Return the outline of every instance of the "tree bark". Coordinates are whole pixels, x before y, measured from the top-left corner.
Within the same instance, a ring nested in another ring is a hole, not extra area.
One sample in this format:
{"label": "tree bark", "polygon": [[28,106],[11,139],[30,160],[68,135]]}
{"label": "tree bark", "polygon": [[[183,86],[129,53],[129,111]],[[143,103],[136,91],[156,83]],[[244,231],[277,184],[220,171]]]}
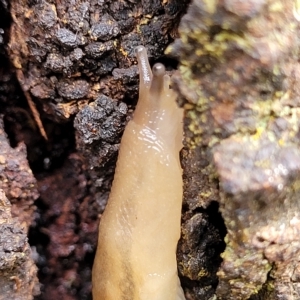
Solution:
{"label": "tree bark", "polygon": [[[299,73],[298,51],[299,12],[297,2],[259,0],[245,1],[228,0],[222,1],[194,0],[182,20],[179,28],[180,38],[167,51],[180,58],[179,73],[175,80],[177,88],[181,95],[186,114],[185,123],[186,140],[185,145],[189,150],[185,162],[186,166],[193,166],[195,159],[199,165],[195,168],[185,167],[186,191],[184,203],[188,206],[184,216],[192,214],[216,200],[220,205],[220,210],[225,222],[227,233],[225,240],[226,248],[222,255],[222,263],[217,273],[219,281],[216,291],[217,299],[299,299],[299,254],[300,248],[299,231],[300,227],[299,198],[300,153],[299,148],[299,89],[297,85]],[[182,274],[191,279],[195,277],[200,283],[208,272],[205,264],[193,263],[193,256],[183,263]],[[183,234],[182,253],[186,241]],[[196,247],[189,249],[189,253],[193,253]],[[184,223],[183,231],[188,230]]]}

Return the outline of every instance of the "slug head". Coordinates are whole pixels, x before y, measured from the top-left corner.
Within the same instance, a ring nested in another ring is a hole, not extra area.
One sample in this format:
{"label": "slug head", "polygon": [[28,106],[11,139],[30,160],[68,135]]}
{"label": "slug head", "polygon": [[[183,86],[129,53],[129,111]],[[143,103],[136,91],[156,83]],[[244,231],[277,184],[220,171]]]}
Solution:
{"label": "slug head", "polygon": [[144,46],[138,46],[135,51],[137,56],[139,71],[140,82],[139,85],[139,98],[136,109],[134,114],[133,121],[138,124],[146,127],[154,131],[157,136],[169,144],[174,146],[180,150],[182,147],[183,129],[182,128],[183,110],[178,107],[176,101],[177,94],[170,87],[170,78],[166,73],[164,65],[160,63],[155,64],[151,71],[146,50]]}

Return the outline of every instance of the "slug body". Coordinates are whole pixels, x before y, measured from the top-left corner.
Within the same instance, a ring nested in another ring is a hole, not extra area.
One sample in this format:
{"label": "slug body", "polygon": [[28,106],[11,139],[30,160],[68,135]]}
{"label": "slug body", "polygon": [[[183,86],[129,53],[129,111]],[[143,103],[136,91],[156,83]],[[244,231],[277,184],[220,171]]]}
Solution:
{"label": "slug body", "polygon": [[140,75],[140,83],[139,100],[133,118],[127,125],[122,138],[116,170],[111,192],[107,205],[100,222],[98,244],[92,275],[94,300],[172,300],[185,299],[179,281],[177,273],[176,252],[177,243],[180,236],[180,227],[182,196],[182,171],[179,159],[179,152],[182,147],[182,122],[183,112],[175,103],[176,93],[169,88],[170,78],[165,73],[165,67],[161,64],[156,64],[151,71],[148,61],[146,50],[142,45],[136,49]]}

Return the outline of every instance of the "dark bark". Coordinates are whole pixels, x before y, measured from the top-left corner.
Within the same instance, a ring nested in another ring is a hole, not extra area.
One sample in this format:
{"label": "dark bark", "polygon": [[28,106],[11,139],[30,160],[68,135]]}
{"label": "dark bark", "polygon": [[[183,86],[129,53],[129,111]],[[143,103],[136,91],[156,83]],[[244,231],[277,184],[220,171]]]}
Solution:
{"label": "dark bark", "polygon": [[0,219],[0,279],[0,299],[29,300],[39,293],[39,285],[37,277],[37,269],[32,257],[32,252],[29,245],[27,236],[29,227],[33,221],[34,217],[34,201],[38,196],[36,181],[29,167],[26,157],[26,151],[24,143],[20,143],[15,149],[11,148],[4,132],[2,119],[0,122]]}
{"label": "dark bark", "polygon": [[[119,144],[123,129],[133,111],[137,98],[137,72],[134,47],[140,44],[146,45],[152,64],[158,60],[164,62],[171,71],[179,60],[179,71],[173,78],[173,82],[180,95],[178,101],[185,109],[185,146],[181,153],[184,172],[184,191],[182,236],[178,248],[178,267],[187,299],[290,299],[299,298],[299,206],[299,177],[300,173],[298,87],[299,66],[298,59],[298,2],[263,0],[242,1],[236,0],[213,1],[209,0],[194,0],[181,22],[178,37],[177,26],[187,7],[187,1],[56,1],[13,1],[9,4],[2,0],[1,5],[0,55],[3,59],[0,72],[0,108],[11,145],[10,147],[3,132],[3,145],[12,160],[20,162],[19,167],[13,169],[15,181],[9,177],[3,188],[12,205],[4,204],[12,231],[19,233],[25,259],[20,264],[28,264],[32,271],[31,282],[35,282],[35,273],[24,231],[19,229],[21,223],[30,226],[30,243],[38,250],[37,263],[40,271],[39,278],[44,285],[40,299],[90,299],[90,274],[97,237],[98,217],[103,212],[110,188]],[[27,147],[27,157],[36,178],[40,195],[33,222],[33,202],[37,196],[34,180],[24,159],[23,140]],[[29,286],[28,299],[32,298],[36,286],[23,278],[20,269],[14,266],[15,273],[8,276],[21,278],[21,284]],[[179,38],[167,50],[176,60],[166,58],[163,52],[175,37]],[[39,134],[39,118],[49,141]],[[14,286],[10,285],[10,292],[14,293]]]}
{"label": "dark bark", "polygon": [[[274,1],[263,0],[243,1],[230,0],[224,1],[194,0],[180,24],[180,37],[168,51],[180,60],[179,73],[175,80],[186,112],[185,127],[186,136],[185,145],[189,149],[186,164],[193,167],[195,159],[200,167],[185,168],[186,187],[185,202],[188,209],[185,213],[193,215],[199,206],[204,208],[214,201],[218,201],[227,231],[225,251],[222,255],[223,261],[218,272],[219,283],[216,292],[218,299],[299,299],[299,254],[300,250],[299,229],[299,186],[300,164],[299,137],[299,89],[297,85],[299,74],[298,52],[299,46],[299,19],[298,2]],[[192,264],[185,262],[182,274],[190,278],[198,272],[198,278],[201,282],[206,266],[197,262]],[[186,244],[184,235],[182,245]]]}
{"label": "dark bark", "polygon": [[[179,21],[187,6],[186,1],[56,1],[23,1],[15,0],[3,8],[8,16],[5,26],[6,39],[3,44],[3,56],[7,62],[7,67],[2,69],[1,111],[4,115],[5,127],[13,147],[24,141],[27,146],[29,163],[37,180],[40,197],[36,203],[37,209],[29,235],[31,243],[38,251],[39,278],[43,286],[39,299],[90,299],[90,275],[97,238],[98,219],[105,206],[112,180],[119,143],[125,124],[130,116],[137,100],[137,88],[138,78],[134,48],[141,44],[146,46],[152,63],[158,60],[165,61],[170,71],[177,61],[165,59],[163,51],[176,35]],[[75,129],[72,122],[76,114]],[[49,140],[47,142],[40,133]]]}

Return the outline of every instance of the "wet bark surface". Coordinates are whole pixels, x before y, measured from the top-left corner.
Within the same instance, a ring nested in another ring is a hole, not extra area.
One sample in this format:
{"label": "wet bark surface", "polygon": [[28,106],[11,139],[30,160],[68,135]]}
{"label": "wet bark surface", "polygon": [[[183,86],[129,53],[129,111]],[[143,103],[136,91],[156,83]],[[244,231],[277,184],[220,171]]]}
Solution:
{"label": "wet bark surface", "polygon": [[28,243],[26,229],[20,226],[19,222],[11,216],[11,205],[6,197],[4,192],[0,189],[0,210],[1,214],[0,221],[1,223],[0,228],[1,232],[0,243],[0,257],[1,261],[0,268],[0,277],[1,275],[0,288],[1,292],[0,299],[17,300],[29,300],[33,298],[33,296],[39,294],[39,283],[37,277],[37,268],[31,256],[32,252]]}
{"label": "wet bark surface", "polygon": [[61,2],[43,1],[12,1],[8,3],[2,2],[3,14],[7,16],[7,20],[3,21],[3,32],[2,55],[5,62],[1,70],[1,112],[4,116],[5,129],[9,137],[11,147],[21,147],[20,143],[25,142],[27,149],[27,157],[36,179],[40,197],[35,203],[35,210],[29,233],[30,244],[37,254],[36,261],[39,271],[39,279],[41,283],[41,294],[35,299],[51,299],[58,297],[65,299],[91,299],[91,268],[96,245],[99,218],[105,206],[111,185],[121,136],[125,126],[133,111],[137,98],[138,75],[134,50],[136,46],[142,44],[146,46],[152,63],[159,61],[166,62],[168,69],[172,70],[176,64],[175,60],[166,59],[163,51],[176,35],[178,23],[187,6],[186,1],[65,1]]}
{"label": "wet bark surface", "polygon": [[[138,93],[138,78],[134,49],[140,43],[146,47],[152,64],[158,61],[165,63],[168,71],[173,71],[179,61],[178,70],[173,77],[173,86],[179,93],[178,103],[185,108],[185,140],[181,156],[184,184],[182,235],[177,252],[179,273],[187,299],[299,299],[299,177],[300,173],[298,86],[298,5],[291,2],[264,0],[243,1],[229,0],[225,1],[193,0],[188,10],[188,1],[20,1],[14,0],[9,3],[3,0],[0,5],[0,113],[2,118],[0,139],[1,199],[1,220],[0,253],[2,257],[0,294],[7,299],[91,299],[91,270],[97,239],[98,223],[109,194],[122,132],[134,109]],[[38,268],[41,293],[37,295],[39,289],[34,262]],[[28,228],[31,250],[26,238]]]}
{"label": "wet bark surface", "polygon": [[[185,128],[186,135],[185,146],[191,150],[186,162],[191,168],[185,168],[186,184],[185,202],[191,215],[200,206],[208,207],[213,201],[218,201],[227,230],[225,251],[221,255],[223,261],[217,273],[219,280],[216,291],[217,299],[299,299],[299,291],[299,196],[300,155],[299,148],[299,91],[297,82],[299,77],[298,48],[299,14],[297,3],[280,1],[216,1],[194,0],[187,13],[183,18],[179,29],[180,38],[166,51],[178,58],[180,62],[178,75],[174,79],[186,111]],[[201,268],[195,263],[191,265],[185,262],[184,275],[191,278],[194,266],[198,267],[196,273],[200,282],[202,277]],[[197,157],[198,165],[202,166],[195,171],[193,157]]]}
{"label": "wet bark surface", "polygon": [[33,223],[35,210],[34,203],[38,196],[37,184],[26,159],[26,149],[24,143],[21,143],[15,148],[10,147],[9,142],[4,131],[2,119],[0,122],[0,209],[0,276],[1,277],[0,284],[0,299],[32,299],[34,295],[39,294],[39,282],[37,276],[37,268],[33,259],[35,252],[31,250],[28,241],[28,228]]}

